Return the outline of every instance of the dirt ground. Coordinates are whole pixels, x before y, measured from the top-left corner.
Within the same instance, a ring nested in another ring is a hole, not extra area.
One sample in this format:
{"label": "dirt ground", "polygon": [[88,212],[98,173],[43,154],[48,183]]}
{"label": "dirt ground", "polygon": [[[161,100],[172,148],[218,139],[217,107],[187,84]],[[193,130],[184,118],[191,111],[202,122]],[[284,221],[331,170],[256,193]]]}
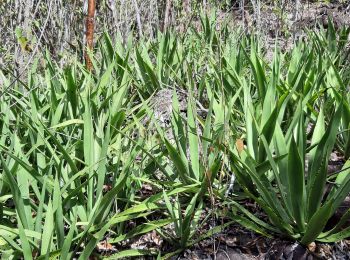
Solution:
{"label": "dirt ground", "polygon": [[[242,19],[242,15],[236,17],[241,17],[240,22],[248,31],[256,29],[260,34],[266,50],[266,59],[271,61],[276,40],[282,51],[287,51],[291,49],[296,42],[305,38],[308,31],[313,30],[318,30],[327,29],[329,25],[329,20],[333,21],[335,29],[338,30],[345,26],[350,26],[350,0],[346,3],[315,3],[305,2],[301,4],[297,11],[294,5],[286,5],[282,11],[273,6],[263,6],[261,9],[259,18],[257,20],[252,13],[246,12],[247,18]],[[245,20],[245,24],[242,24],[242,20]]]}

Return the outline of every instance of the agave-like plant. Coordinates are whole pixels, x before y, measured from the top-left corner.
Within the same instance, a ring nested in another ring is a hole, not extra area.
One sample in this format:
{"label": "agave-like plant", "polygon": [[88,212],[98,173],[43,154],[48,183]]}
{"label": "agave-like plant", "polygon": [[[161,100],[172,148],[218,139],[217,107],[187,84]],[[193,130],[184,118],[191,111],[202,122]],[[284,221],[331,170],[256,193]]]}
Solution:
{"label": "agave-like plant", "polygon": [[[101,76],[94,79],[79,62],[62,70],[47,57],[44,75],[37,74],[35,66],[26,87],[30,92],[25,94],[14,89],[1,97],[1,118],[0,163],[2,171],[0,181],[0,210],[1,228],[0,237],[2,254],[9,257],[31,259],[35,257],[45,258],[58,256],[63,259],[75,258],[79,253],[81,259],[86,259],[94,252],[97,245],[112,229],[114,235],[110,237],[110,243],[118,243],[123,240],[166,225],[174,220],[165,219],[139,226],[134,230],[126,230],[125,222],[132,219],[148,216],[147,211],[162,208],[154,203],[161,199],[163,194],[148,199],[134,207],[134,196],[140,187],[136,176],[139,170],[134,159],[139,155],[144,142],[142,137],[135,141],[130,138],[134,122],[128,118],[134,112],[131,89],[131,70],[128,64],[128,52],[120,47],[113,48],[108,36],[104,36],[101,46],[102,61],[98,65],[93,59],[94,71]],[[188,190],[174,187],[170,192],[166,190],[168,196]],[[136,250],[130,250],[119,255],[130,256],[141,254]],[[142,254],[154,254],[151,252],[143,252]]]}
{"label": "agave-like plant", "polygon": [[343,110],[340,125],[340,132],[337,139],[337,147],[344,156],[346,160],[350,157],[350,134],[349,130],[350,120],[349,91],[350,76],[348,68],[349,64],[349,58],[350,51],[348,47],[346,47],[349,43],[350,28],[342,28],[337,34],[334,30],[331,22],[331,25],[325,34],[322,34],[314,39],[315,43],[323,54],[322,57],[324,63],[328,65],[325,75],[325,82],[329,89],[328,93],[338,105],[343,105]]}
{"label": "agave-like plant", "polygon": [[[334,147],[341,119],[343,105],[337,106],[330,122],[326,125],[323,109],[319,108],[317,119],[312,115],[307,113],[311,95],[307,93],[303,95],[297,93],[298,88],[294,87],[289,93],[279,96],[271,84],[267,91],[269,97],[275,104],[270,116],[265,119],[260,127],[258,116],[250,102],[246,103],[247,127],[246,137],[248,147],[242,151],[238,151],[235,146],[231,146],[230,154],[231,166],[239,184],[249,198],[257,203],[266,215],[267,219],[259,219],[236,203],[232,202],[234,211],[244,213],[232,217],[246,226],[266,235],[272,232],[295,239],[306,245],[316,240],[321,241],[337,241],[350,235],[348,226],[345,230],[341,229],[349,213],[345,214],[338,224],[330,230],[325,230],[326,224],[350,192],[350,173],[347,162],[333,185],[329,183],[329,178],[327,170],[328,160]],[[285,120],[285,112],[289,102],[298,103],[292,114],[288,114],[288,121]],[[307,138],[307,129],[311,122],[316,123],[310,139]],[[264,117],[265,106],[271,107],[271,105],[264,101],[262,109]],[[250,91],[245,91],[247,97]],[[286,127],[285,122],[289,122]]]}
{"label": "agave-like plant", "polygon": [[[261,49],[254,37],[236,36],[227,26],[217,32],[214,15],[209,18],[201,16],[202,31],[188,30],[182,38],[171,32],[159,33],[156,41],[140,39],[136,43],[132,37],[124,41],[119,37],[114,44],[107,34],[102,35],[95,50],[97,59],[92,59],[93,73],[89,73],[79,61],[61,70],[47,55],[43,69],[35,62],[27,83],[15,84],[12,90],[1,95],[0,114],[0,251],[5,258],[48,258],[52,257],[85,259],[96,252],[102,240],[113,246],[119,246],[124,241],[154,230],[178,249],[175,253],[222,229],[218,226],[199,237],[197,229],[216,213],[215,195],[230,201],[234,209],[233,220],[266,235],[273,232],[289,236],[306,244],[316,239],[320,241],[333,241],[349,236],[349,228],[342,227],[350,214],[349,210],[335,227],[325,230],[325,224],[349,191],[349,161],[340,173],[328,177],[326,165],[336,139],[343,151],[347,151],[350,112],[346,88],[349,81],[346,58],[335,48],[338,39],[331,30],[326,37],[315,37],[311,44],[299,43],[290,54],[276,54],[272,66],[264,62]],[[152,97],[164,89],[174,89],[172,97],[172,112],[166,130],[158,124],[152,106]],[[236,188],[235,176],[246,197],[256,201],[266,215],[261,220],[242,205],[230,200],[225,187]],[[154,250],[129,249],[112,254],[110,258],[156,255]],[[175,91],[185,91],[187,104],[182,108]],[[0,72],[1,81],[8,87],[11,78]],[[211,214],[202,214],[209,203],[212,208]],[[238,150],[234,142],[238,136],[241,140]],[[145,200],[144,190],[145,186],[150,193]],[[146,114],[150,120],[150,125],[144,124]],[[308,127],[314,125],[314,130],[306,134]],[[129,220],[137,225],[130,229]],[[242,144],[242,139],[246,140],[246,150]],[[345,39],[347,30],[339,39]],[[170,258],[171,253],[162,257]]]}

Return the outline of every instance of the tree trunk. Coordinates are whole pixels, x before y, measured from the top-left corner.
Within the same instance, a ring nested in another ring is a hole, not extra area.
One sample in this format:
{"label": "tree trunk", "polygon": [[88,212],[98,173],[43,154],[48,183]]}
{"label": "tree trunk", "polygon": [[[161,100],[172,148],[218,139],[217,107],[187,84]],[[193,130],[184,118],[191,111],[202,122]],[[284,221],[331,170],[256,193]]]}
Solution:
{"label": "tree trunk", "polygon": [[94,25],[95,5],[95,0],[88,0],[88,11],[86,21],[86,48],[85,55],[86,67],[88,71],[91,71],[92,69],[92,62],[89,56],[89,54],[92,54],[93,50],[93,43]]}

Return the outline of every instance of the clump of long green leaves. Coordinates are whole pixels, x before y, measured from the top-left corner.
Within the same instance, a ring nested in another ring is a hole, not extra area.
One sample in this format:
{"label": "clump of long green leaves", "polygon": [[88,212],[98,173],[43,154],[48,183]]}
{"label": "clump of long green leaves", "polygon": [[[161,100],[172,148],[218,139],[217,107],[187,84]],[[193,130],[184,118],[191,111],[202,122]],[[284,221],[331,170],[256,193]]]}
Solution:
{"label": "clump of long green leaves", "polygon": [[[28,83],[20,82],[0,97],[0,149],[0,251],[5,258],[39,258],[58,257],[64,259],[77,258],[84,259],[98,253],[96,249],[102,240],[121,250],[111,258],[158,254],[153,250],[123,249],[122,242],[154,230],[167,241],[180,251],[203,238],[221,230],[218,226],[198,237],[198,227],[204,226],[212,214],[203,217],[208,204],[212,207],[215,195],[223,198],[227,188],[236,184],[229,174],[232,168],[241,187],[251,199],[256,200],[269,217],[270,222],[258,219],[246,210],[243,205],[231,201],[245,216],[238,213],[233,219],[266,235],[271,231],[286,234],[305,243],[313,240],[332,241],[348,236],[348,230],[341,227],[349,213],[331,230],[323,230],[325,222],[335,210],[348,190],[347,168],[337,176],[329,194],[325,198],[320,191],[327,185],[326,163],[335,142],[341,147],[347,142],[348,97],[342,97],[348,80],[346,62],[332,47],[332,56],[324,63],[323,49],[337,42],[332,33],[327,39],[315,39],[311,45],[299,45],[284,58],[277,55],[271,67],[261,58],[262,52],[254,37],[238,37],[226,27],[217,33],[213,17],[201,17],[202,31],[191,29],[182,38],[170,32],[160,33],[155,41],[140,40],[136,44],[131,37],[123,46],[122,39],[116,39],[116,45],[106,34],[99,40],[98,60],[93,60],[94,73],[90,75],[79,62],[62,69],[47,56],[44,64],[36,62],[30,70]],[[174,90],[169,130],[162,128],[156,121],[151,106],[152,96],[163,88]],[[175,89],[188,93],[185,115],[180,109]],[[247,140],[247,149],[236,151],[232,143],[238,136]],[[309,124],[316,126],[312,137],[306,138],[305,131]],[[155,122],[153,132],[143,124],[145,117]],[[0,77],[6,88],[12,78],[0,72]],[[145,185],[151,186],[151,194],[146,198],[141,194]],[[324,116],[335,111],[332,123]],[[337,137],[338,125],[344,135]],[[323,106],[328,96],[331,106]],[[197,113],[199,104],[205,113]],[[130,221],[137,225],[130,230]],[[172,139],[166,134],[172,132]]]}
{"label": "clump of long green leaves", "polygon": [[347,68],[350,64],[349,59],[350,50],[348,47],[350,31],[350,28],[342,28],[338,34],[335,31],[331,22],[330,27],[324,35],[314,39],[318,47],[323,54],[324,63],[329,65],[325,77],[325,82],[331,89],[330,94],[338,105],[343,105],[343,110],[340,125],[340,132],[337,139],[337,146],[346,159],[350,158],[350,136],[349,132],[350,118],[348,87],[350,83],[350,75]]}
{"label": "clump of long green leaves", "polygon": [[[310,49],[308,58],[298,71],[294,70],[291,62],[287,77],[289,84],[284,82],[280,74],[280,57],[277,51],[269,79],[263,72],[259,58],[250,64],[255,71],[255,84],[259,86],[257,105],[251,105],[255,103],[250,94],[251,89],[244,83],[244,103],[246,119],[246,132],[247,148],[242,151],[238,151],[235,146],[231,146],[230,157],[232,168],[238,182],[246,194],[259,205],[266,215],[266,219],[259,219],[233,201],[235,212],[242,212],[244,216],[237,217],[237,221],[254,230],[267,235],[273,232],[298,240],[303,244],[307,245],[315,240],[331,242],[340,240],[350,235],[349,227],[342,227],[348,217],[348,212],[332,230],[324,230],[327,222],[341,205],[350,192],[349,162],[346,162],[341,173],[337,175],[333,186],[328,175],[328,161],[335,145],[342,116],[346,104],[340,100],[327,107],[328,113],[333,113],[327,127],[324,112],[324,103],[322,98],[315,100],[315,95],[328,97],[327,93],[334,94],[334,89],[326,90],[322,89],[322,82],[314,80],[318,77],[324,78],[318,70],[325,71],[320,67],[313,68],[307,65],[314,50]],[[313,125],[313,131],[308,134],[308,128]],[[302,50],[297,47],[294,52]]]}
{"label": "clump of long green leaves", "polygon": [[[209,140],[201,141],[194,128],[201,123],[207,138],[211,138],[211,113],[199,123],[193,100],[189,103],[189,124],[179,124],[184,119],[174,118],[174,133],[178,131],[186,135],[186,139],[178,140],[184,148],[181,152],[169,141],[160,153],[153,147],[147,147],[147,138],[133,135],[144,115],[142,100],[170,84],[186,86],[182,80],[182,75],[187,75],[190,67],[199,78],[203,75],[200,64],[191,65],[192,61],[185,61],[183,54],[190,53],[192,60],[202,53],[200,39],[195,36],[181,44],[176,43],[174,33],[159,34],[159,39],[151,44],[143,40],[135,47],[121,45],[119,38],[115,46],[106,34],[100,39],[99,61],[93,60],[94,74],[89,74],[79,62],[62,69],[47,56],[44,67],[39,69],[36,62],[29,75],[28,83],[18,83],[1,97],[1,140],[0,217],[1,221],[0,246],[3,255],[16,258],[51,257],[58,256],[63,259],[78,257],[84,259],[95,253],[99,242],[105,240],[117,246],[125,240],[156,229],[166,237],[170,237],[159,229],[174,222],[178,224],[177,234],[188,233],[188,221],[194,221],[190,210],[183,222],[173,215],[168,203],[164,204],[166,198],[176,197],[180,199],[193,195],[198,198],[194,203],[200,212],[208,190],[215,179],[221,162],[218,152],[209,152]],[[163,170],[169,178],[164,182],[155,178],[152,172],[153,166],[162,168],[162,163],[168,159],[175,161],[174,168]],[[144,183],[151,184],[156,194],[145,199],[138,195]],[[136,249],[118,253],[113,257],[154,254],[154,251],[140,251]],[[191,242],[197,228],[191,223],[190,233],[179,245],[182,249]],[[159,220],[149,221],[148,217],[153,211],[169,209],[169,214],[162,214]],[[127,230],[127,222],[134,219],[143,219],[144,223],[131,230]],[[190,158],[182,157],[190,141]],[[203,159],[198,158],[199,141],[203,148]],[[10,83],[10,79],[1,74],[5,87]],[[177,166],[185,166],[188,171],[184,172]],[[205,173],[212,169],[212,174],[209,178]],[[210,153],[214,154],[209,161],[206,157]],[[150,136],[154,144],[158,137]],[[182,162],[176,163],[179,153]],[[152,61],[156,52],[156,65]]]}
{"label": "clump of long green leaves", "polygon": [[256,201],[268,217],[269,222],[260,220],[248,214],[252,223],[251,227],[257,226],[256,230],[260,232],[262,228],[265,234],[276,232],[301,241],[304,244],[309,244],[315,240],[328,242],[343,239],[350,235],[347,227],[346,231],[341,229],[348,214],[342,218],[339,225],[328,231],[324,230],[326,224],[350,192],[350,184],[348,162],[344,167],[342,172],[336,178],[335,185],[331,185],[331,193],[324,194],[328,185],[327,163],[335,141],[341,114],[341,108],[338,108],[329,127],[325,129],[323,110],[319,115],[310,146],[306,144],[305,134],[306,128],[302,112],[296,117],[298,122],[291,134],[283,134],[280,126],[276,125],[277,133],[273,144],[269,144],[265,136],[260,136],[259,148],[266,150],[267,161],[260,164],[248,151],[243,151],[238,155],[231,151],[231,163],[238,181],[250,198]]}

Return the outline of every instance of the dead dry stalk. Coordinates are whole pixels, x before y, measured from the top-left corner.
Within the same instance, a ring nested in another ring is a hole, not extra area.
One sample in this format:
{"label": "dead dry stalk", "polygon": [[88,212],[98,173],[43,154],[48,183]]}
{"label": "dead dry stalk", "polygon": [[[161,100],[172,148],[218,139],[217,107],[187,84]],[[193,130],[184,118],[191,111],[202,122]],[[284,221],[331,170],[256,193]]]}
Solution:
{"label": "dead dry stalk", "polygon": [[86,48],[85,55],[86,67],[88,71],[92,71],[92,62],[90,58],[89,54],[91,55],[93,51],[93,45],[94,25],[95,5],[95,0],[88,0],[88,11],[86,21]]}
{"label": "dead dry stalk", "polygon": [[164,14],[163,27],[162,29],[164,33],[166,31],[170,21],[170,14],[171,4],[171,0],[167,0],[166,2]]}

